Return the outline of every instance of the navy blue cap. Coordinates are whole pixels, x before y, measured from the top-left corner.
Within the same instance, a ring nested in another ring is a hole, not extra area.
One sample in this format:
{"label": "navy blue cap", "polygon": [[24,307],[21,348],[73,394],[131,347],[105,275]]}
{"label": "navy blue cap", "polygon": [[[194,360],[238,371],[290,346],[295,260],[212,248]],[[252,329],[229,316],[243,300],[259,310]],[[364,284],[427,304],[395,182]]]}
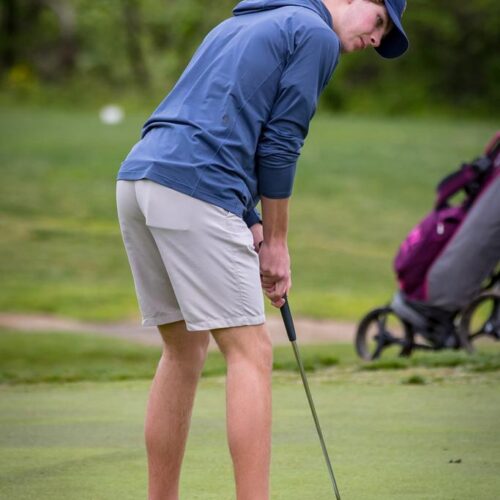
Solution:
{"label": "navy blue cap", "polygon": [[393,24],[393,26],[389,33],[382,39],[380,46],[375,49],[382,57],[389,58],[395,58],[401,56],[408,48],[409,42],[401,23],[402,16],[406,8],[406,0],[383,0],[388,14]]}

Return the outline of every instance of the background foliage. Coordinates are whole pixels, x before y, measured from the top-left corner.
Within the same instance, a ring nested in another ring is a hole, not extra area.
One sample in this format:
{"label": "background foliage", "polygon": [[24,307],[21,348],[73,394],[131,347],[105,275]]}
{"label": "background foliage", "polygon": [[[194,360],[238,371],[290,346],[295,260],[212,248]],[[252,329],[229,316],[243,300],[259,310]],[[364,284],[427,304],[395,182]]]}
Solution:
{"label": "background foliage", "polygon": [[[172,85],[206,33],[221,20],[231,15],[234,0],[4,0],[0,5],[0,87],[9,97],[46,99],[51,95],[82,103],[106,97],[135,97],[141,102],[156,103]],[[460,2],[445,0],[410,0],[404,21],[412,44],[408,56],[396,61],[386,61],[368,52],[344,57],[334,80],[325,93],[323,106],[333,110],[370,112],[407,113],[451,112],[460,114],[491,115],[500,98],[500,90],[497,82],[500,69],[498,22],[500,15],[500,6],[497,0],[479,0]]]}

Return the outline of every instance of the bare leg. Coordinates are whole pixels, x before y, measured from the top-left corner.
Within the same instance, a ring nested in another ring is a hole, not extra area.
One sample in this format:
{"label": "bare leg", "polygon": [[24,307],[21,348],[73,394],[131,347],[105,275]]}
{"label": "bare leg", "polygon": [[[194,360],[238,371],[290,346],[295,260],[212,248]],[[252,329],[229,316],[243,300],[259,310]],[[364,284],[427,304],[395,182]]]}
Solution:
{"label": "bare leg", "polygon": [[190,422],[196,388],[206,356],[209,339],[209,332],[187,332],[184,321],[158,327],[164,341],[163,352],[152,385],[148,402],[145,426],[145,434],[148,462],[149,486],[149,500],[178,500],[179,482],[180,473]]}
{"label": "bare leg", "polygon": [[211,331],[227,362],[227,427],[229,446],[233,463],[238,500],[269,500],[269,479],[271,436],[271,387],[272,365],[272,345],[265,325],[222,329]]}

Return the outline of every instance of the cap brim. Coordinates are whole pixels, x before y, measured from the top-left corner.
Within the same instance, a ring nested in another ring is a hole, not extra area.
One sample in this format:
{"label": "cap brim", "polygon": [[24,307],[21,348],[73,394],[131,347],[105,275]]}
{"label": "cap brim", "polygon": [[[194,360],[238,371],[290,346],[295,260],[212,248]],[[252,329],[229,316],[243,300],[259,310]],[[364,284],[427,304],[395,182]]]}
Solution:
{"label": "cap brim", "polygon": [[389,3],[385,2],[385,5],[389,16],[393,24],[391,31],[382,39],[380,46],[375,49],[383,58],[395,58],[401,56],[408,48],[409,42],[398,16],[394,9]]}

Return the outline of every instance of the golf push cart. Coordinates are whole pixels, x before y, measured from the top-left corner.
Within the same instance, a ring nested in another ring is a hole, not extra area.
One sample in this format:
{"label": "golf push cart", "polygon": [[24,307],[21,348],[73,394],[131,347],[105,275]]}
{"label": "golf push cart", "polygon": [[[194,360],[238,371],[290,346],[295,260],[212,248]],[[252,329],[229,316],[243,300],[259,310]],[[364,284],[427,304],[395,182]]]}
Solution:
{"label": "golf push cart", "polygon": [[[427,273],[433,263],[441,254],[461,225],[476,200],[500,174],[500,132],[497,132],[486,148],[484,155],[470,163],[465,164],[457,171],[446,177],[437,187],[437,198],[434,210],[423,219],[410,233],[402,244],[395,259],[395,269],[400,286],[391,303],[368,312],[359,323],[355,338],[356,351],[363,360],[375,360],[390,352],[407,357],[416,349],[439,350],[447,348],[458,349],[463,348],[469,353],[474,352],[474,342],[480,338],[500,339],[500,262],[494,265],[489,278],[468,304],[460,310],[449,312],[426,304],[427,282]],[[453,205],[450,199],[460,193],[464,196],[459,205]]]}

